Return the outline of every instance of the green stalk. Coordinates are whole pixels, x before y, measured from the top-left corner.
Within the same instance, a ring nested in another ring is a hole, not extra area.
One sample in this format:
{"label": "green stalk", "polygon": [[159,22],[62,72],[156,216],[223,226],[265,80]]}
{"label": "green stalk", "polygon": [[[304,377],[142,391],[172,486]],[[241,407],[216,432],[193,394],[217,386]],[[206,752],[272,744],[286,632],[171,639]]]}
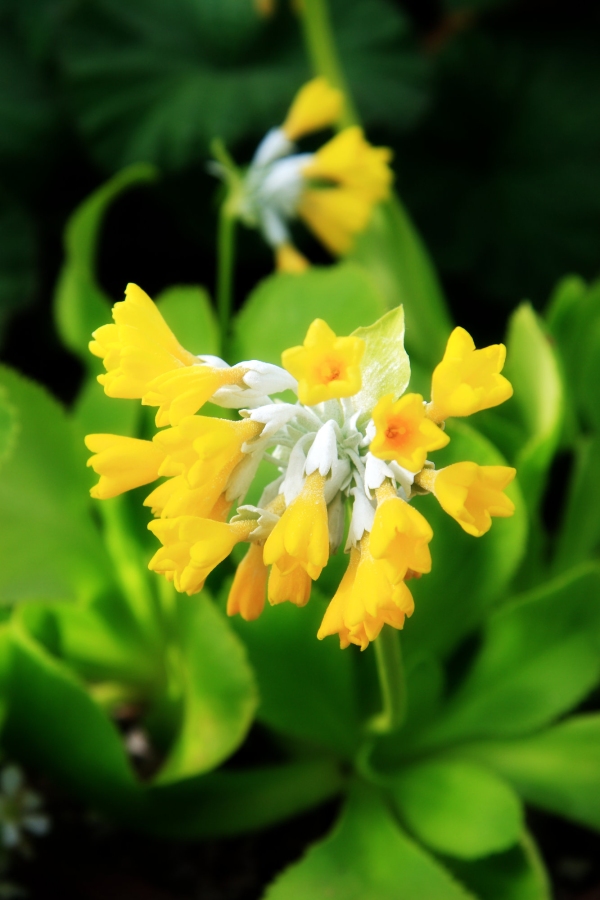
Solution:
{"label": "green stalk", "polygon": [[404,670],[401,651],[400,636],[397,630],[385,624],[378,637],[374,642],[378,675],[382,701],[382,711],[370,720],[368,724],[369,731],[379,734],[387,734],[397,731],[403,724],[406,713],[406,688]]}

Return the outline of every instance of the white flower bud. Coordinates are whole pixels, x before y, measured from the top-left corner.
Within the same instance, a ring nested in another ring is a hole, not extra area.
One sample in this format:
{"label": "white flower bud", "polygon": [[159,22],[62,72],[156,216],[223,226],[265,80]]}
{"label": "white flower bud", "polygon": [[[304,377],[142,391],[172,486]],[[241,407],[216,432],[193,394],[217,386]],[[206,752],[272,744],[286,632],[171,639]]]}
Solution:
{"label": "white flower bud", "polygon": [[318,470],[320,475],[324,476],[328,474],[338,457],[337,446],[337,437],[336,426],[333,420],[330,419],[319,429],[306,458],[305,473],[309,475]]}

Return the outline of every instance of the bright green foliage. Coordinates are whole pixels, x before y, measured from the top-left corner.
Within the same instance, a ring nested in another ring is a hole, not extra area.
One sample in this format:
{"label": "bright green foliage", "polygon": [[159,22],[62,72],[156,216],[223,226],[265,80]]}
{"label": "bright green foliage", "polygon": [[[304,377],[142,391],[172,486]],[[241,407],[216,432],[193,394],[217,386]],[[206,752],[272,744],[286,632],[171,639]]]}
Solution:
{"label": "bright green foliage", "polygon": [[204,288],[197,286],[182,286],[169,287],[158,295],[155,301],[170,328],[189,351],[195,354],[208,354],[217,356],[221,353],[219,327],[208,294]]}
{"label": "bright green foliage", "polygon": [[393,394],[395,399],[405,391],[410,378],[410,362],[404,347],[404,309],[400,306],[377,321],[374,325],[357,329],[352,333],[365,341],[365,350],[361,365],[362,388],[355,400],[357,407],[366,413],[370,413],[379,398],[389,393]]}
{"label": "bright green foliage", "polygon": [[454,874],[482,900],[551,900],[551,891],[549,881],[543,862],[530,835],[526,831],[517,845],[504,853],[494,854],[488,858],[473,861],[447,860]]}

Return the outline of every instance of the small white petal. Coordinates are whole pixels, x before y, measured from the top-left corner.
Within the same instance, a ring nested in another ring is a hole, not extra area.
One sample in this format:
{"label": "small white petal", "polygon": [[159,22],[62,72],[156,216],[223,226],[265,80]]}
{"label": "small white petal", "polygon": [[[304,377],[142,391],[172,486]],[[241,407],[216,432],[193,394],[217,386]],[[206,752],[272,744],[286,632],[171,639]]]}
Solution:
{"label": "small white petal", "polygon": [[231,522],[249,521],[255,520],[257,524],[255,529],[250,533],[250,537],[255,540],[266,540],[279,520],[279,516],[268,510],[258,507],[250,505],[246,505],[238,508],[237,513],[231,520]]}
{"label": "small white petal", "polygon": [[336,459],[332,465],[330,478],[325,482],[324,491],[325,500],[328,505],[331,502],[337,493],[347,487],[351,477],[351,465],[347,459]]}
{"label": "small white petal", "polygon": [[386,462],[373,456],[370,452],[365,455],[365,474],[364,479],[367,496],[371,496],[370,492],[380,487],[386,478],[394,480],[395,476],[391,469]]}
{"label": "small white petal", "polygon": [[269,437],[273,435],[298,415],[299,408],[297,405],[284,403],[274,403],[266,406],[258,407],[252,410],[242,410],[241,415],[254,421],[261,423],[265,426],[260,436]]}
{"label": "small white petal", "polygon": [[388,465],[392,471],[395,479],[402,489],[406,499],[408,499],[411,493],[411,489],[415,478],[415,474],[402,467],[396,461],[391,461]]}
{"label": "small white petal", "polygon": [[36,836],[42,836],[48,833],[50,829],[50,821],[49,817],[43,814],[31,814],[24,817],[23,822],[23,828]]}
{"label": "small white petal", "polygon": [[198,359],[202,362],[200,363],[210,366],[214,368],[231,368],[227,362],[220,358],[216,356],[208,355],[198,355]]}
{"label": "small white petal", "polygon": [[212,397],[210,398],[211,402],[224,408],[236,409],[245,408],[249,409],[270,404],[272,402],[267,395],[259,391],[255,391],[235,385],[228,385],[218,389]]}
{"label": "small white petal", "polygon": [[258,506],[262,508],[267,507],[276,498],[279,493],[281,484],[283,480],[283,474],[265,487],[258,502]]}
{"label": "small white petal", "polygon": [[249,370],[244,377],[244,383],[251,389],[268,395],[290,389],[297,393],[298,384],[296,379],[284,369],[276,365],[254,360],[239,362],[238,367]]}
{"label": "small white petal", "polygon": [[313,437],[311,433],[300,438],[294,446],[290,454],[288,465],[280,490],[283,494],[287,506],[300,494],[304,484],[304,470],[306,459],[304,447]]}
{"label": "small white petal", "polygon": [[262,458],[262,452],[250,453],[236,466],[228,480],[226,491],[226,498],[230,501],[238,500],[245,496],[256,474],[257,470]]}
{"label": "small white petal", "polygon": [[252,160],[251,166],[264,166],[285,155],[291,153],[294,148],[294,143],[289,140],[282,128],[278,127],[269,130],[258,146]]}
{"label": "small white petal", "polygon": [[328,474],[338,457],[336,424],[330,418],[319,430],[310,449],[306,458],[305,473],[309,475],[318,470],[323,477]]}
{"label": "small white petal", "polygon": [[348,536],[345,549],[347,551],[358,545],[366,530],[371,532],[375,513],[374,507],[360,487],[355,487],[350,492],[354,497],[352,512]]}

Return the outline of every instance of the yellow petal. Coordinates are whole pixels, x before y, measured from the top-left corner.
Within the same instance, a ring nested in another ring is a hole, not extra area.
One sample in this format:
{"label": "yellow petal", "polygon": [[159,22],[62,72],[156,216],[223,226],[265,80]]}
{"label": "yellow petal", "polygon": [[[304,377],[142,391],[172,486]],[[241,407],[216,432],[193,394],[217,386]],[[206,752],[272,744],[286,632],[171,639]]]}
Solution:
{"label": "yellow petal", "polygon": [[164,459],[164,451],[152,442],[118,435],[106,434],[90,434],[85,437],[86,447],[95,454],[87,462],[100,477],[98,484],[91,489],[91,496],[97,499],[107,499],[139,486],[152,482],[158,477],[159,469]]}
{"label": "yellow petal", "polygon": [[345,254],[351,249],[354,236],[364,230],[368,224],[375,201],[366,192],[348,187],[332,187],[319,189],[307,189],[303,192],[298,207],[298,214],[330,252],[337,255]]}
{"label": "yellow petal", "polygon": [[361,127],[352,126],[340,132],[317,151],[303,170],[303,174],[306,178],[328,180],[338,185],[362,192],[373,202],[387,198],[394,175],[389,167],[392,152],[387,148],[375,148],[365,140]]}
{"label": "yellow petal", "polygon": [[328,559],[329,553],[329,536],[327,510],[324,495],[325,478],[317,471],[307,477],[301,493],[286,509],[266,541],[264,548],[264,561],[266,565],[277,564],[282,574],[289,574],[295,567],[300,566],[314,579],[318,578]]}
{"label": "yellow petal", "polygon": [[290,348],[282,352],[282,365],[299,381],[298,394],[301,403],[312,405],[330,399],[352,396],[360,390],[362,382],[360,364],[365,348],[365,342],[359,337],[338,337],[323,320],[317,319],[310,325],[303,345]]}
{"label": "yellow petal", "polygon": [[229,594],[227,604],[227,615],[232,616],[239,613],[247,622],[259,617],[264,607],[266,592],[268,570],[263,561],[263,547],[257,544],[251,544],[246,555],[237,567],[234,579]]}
{"label": "yellow petal", "polygon": [[294,141],[311,132],[316,131],[334,124],[340,116],[344,100],[342,92],[331,86],[323,77],[317,77],[305,84],[298,92],[291,106],[282,128],[288,140]]}
{"label": "yellow petal", "polygon": [[276,270],[296,274],[300,274],[308,269],[310,265],[307,259],[291,244],[286,243],[279,246],[276,250]]}
{"label": "yellow petal", "polygon": [[447,445],[450,439],[441,429],[426,417],[422,396],[418,394],[406,394],[396,401],[391,394],[381,398],[373,410],[373,418],[376,430],[375,436],[370,445],[370,451],[374,456],[386,460],[394,460],[410,471],[416,473],[422,469],[429,451],[439,449]]}
{"label": "yellow petal", "polygon": [[443,509],[456,520],[465,531],[475,537],[482,536],[491,528],[491,517],[510,517],[514,512],[514,504],[502,491],[514,478],[517,472],[514,468],[502,466],[480,466],[472,462],[462,462],[450,466],[435,473],[433,491]]}

